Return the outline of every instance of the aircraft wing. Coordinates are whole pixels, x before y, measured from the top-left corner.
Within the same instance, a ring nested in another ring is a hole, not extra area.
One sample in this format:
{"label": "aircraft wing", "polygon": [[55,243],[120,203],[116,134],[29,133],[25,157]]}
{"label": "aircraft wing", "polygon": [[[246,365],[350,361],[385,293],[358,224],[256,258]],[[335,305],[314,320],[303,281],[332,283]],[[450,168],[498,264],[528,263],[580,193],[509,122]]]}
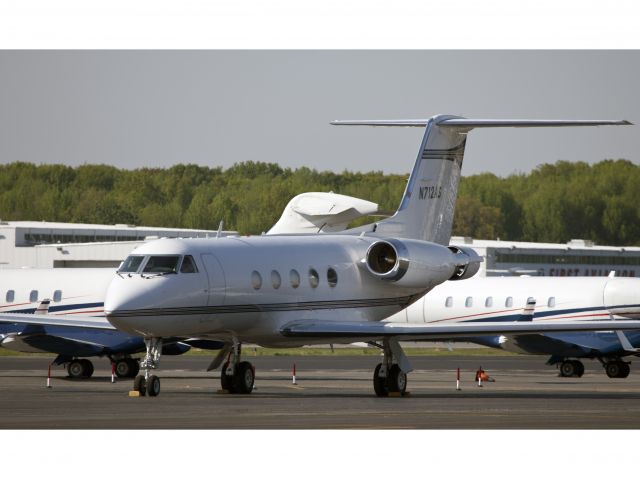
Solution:
{"label": "aircraft wing", "polygon": [[353,342],[354,338],[361,340],[375,340],[387,337],[394,337],[400,340],[442,340],[464,338],[475,336],[510,334],[524,334],[558,332],[640,330],[640,321],[634,320],[574,321],[545,320],[506,322],[475,322],[443,324],[435,324],[375,322],[352,322],[299,320],[285,324],[281,329],[281,334],[287,337],[310,338],[343,338]]}
{"label": "aircraft wing", "polygon": [[62,317],[45,314],[11,313],[0,313],[0,322],[5,323],[36,325],[61,326],[75,327],[88,329],[109,330],[117,330],[114,326],[109,323],[106,318],[83,316],[74,316],[73,319],[66,317]]}

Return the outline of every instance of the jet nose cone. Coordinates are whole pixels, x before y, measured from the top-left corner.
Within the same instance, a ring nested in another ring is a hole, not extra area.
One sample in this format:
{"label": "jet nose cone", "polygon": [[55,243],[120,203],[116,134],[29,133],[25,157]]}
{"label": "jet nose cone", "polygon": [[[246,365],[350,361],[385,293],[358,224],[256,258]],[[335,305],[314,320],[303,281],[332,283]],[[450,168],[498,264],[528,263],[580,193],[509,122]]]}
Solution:
{"label": "jet nose cone", "polygon": [[640,319],[640,278],[616,278],[607,282],[604,291],[604,305],[612,314],[629,318],[636,318]]}
{"label": "jet nose cone", "polygon": [[132,277],[117,277],[112,280],[107,290],[104,304],[105,314],[109,322],[119,329],[125,331],[132,333],[138,333],[137,324],[137,318],[142,310],[149,307],[147,303],[149,298],[148,285],[142,282],[140,278]]}

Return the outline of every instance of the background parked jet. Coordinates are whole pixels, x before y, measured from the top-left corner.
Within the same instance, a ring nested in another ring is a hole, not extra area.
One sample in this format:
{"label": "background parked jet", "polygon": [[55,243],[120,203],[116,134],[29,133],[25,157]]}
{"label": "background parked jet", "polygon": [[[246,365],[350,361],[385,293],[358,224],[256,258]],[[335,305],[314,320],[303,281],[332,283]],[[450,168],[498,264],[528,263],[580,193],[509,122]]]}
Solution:
{"label": "background parked jet", "polygon": [[[120,377],[135,377],[139,370],[139,362],[130,355],[146,351],[143,338],[114,330],[99,330],[62,326],[0,322],[0,345],[5,348],[23,352],[44,352],[58,354],[52,363],[66,366],[68,375],[73,378],[89,378],[95,369],[88,357],[106,357],[115,363],[116,374]],[[104,318],[104,299],[108,285],[115,274],[114,270],[106,268],[87,269],[83,268],[62,269],[25,269],[0,271],[0,311],[7,313],[44,313],[38,310],[43,304],[49,304],[46,313],[52,316],[69,318],[90,316]],[[171,355],[182,354],[193,346],[208,349],[219,349],[223,343],[189,338],[181,340],[174,338],[165,342],[162,353]]]}

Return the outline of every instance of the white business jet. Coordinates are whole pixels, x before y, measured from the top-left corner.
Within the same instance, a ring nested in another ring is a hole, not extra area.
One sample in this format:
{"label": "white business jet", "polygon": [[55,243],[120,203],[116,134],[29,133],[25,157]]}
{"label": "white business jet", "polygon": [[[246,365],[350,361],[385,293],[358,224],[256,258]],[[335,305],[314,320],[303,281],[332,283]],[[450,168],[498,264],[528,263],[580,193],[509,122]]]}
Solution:
{"label": "white business jet", "polygon": [[[397,341],[407,339],[438,339],[509,333],[637,329],[636,321],[615,321],[581,322],[569,321],[489,323],[431,325],[387,323],[381,320],[407,307],[441,282],[469,278],[477,272],[481,259],[472,249],[448,246],[467,133],[477,127],[514,127],[628,125],[627,121],[473,120],[449,116],[438,116],[425,120],[334,122],[338,124],[426,127],[419,153],[399,208],[393,217],[340,234],[284,235],[238,238],[157,240],[146,244],[126,259],[107,291],[104,310],[110,323],[121,330],[143,336],[148,351],[140,367],[146,372],[134,380],[134,389],[155,397],[160,391],[160,378],[150,373],[158,366],[163,338],[177,335],[222,340],[226,345],[211,365],[212,370],[226,359],[221,372],[222,387],[233,393],[251,393],[255,375],[251,363],[241,360],[241,343],[250,342],[266,346],[298,346],[306,344],[364,341],[375,343],[383,350],[384,359],[375,369],[373,381],[377,396],[405,391],[411,366]],[[91,321],[73,322],[82,327],[109,328]]]}

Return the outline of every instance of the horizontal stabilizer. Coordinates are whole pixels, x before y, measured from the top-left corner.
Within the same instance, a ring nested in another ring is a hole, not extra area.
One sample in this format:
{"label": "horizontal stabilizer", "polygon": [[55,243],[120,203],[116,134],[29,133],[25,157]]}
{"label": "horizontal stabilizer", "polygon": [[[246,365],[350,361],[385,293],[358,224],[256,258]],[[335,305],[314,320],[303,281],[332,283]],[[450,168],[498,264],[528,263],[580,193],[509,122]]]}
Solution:
{"label": "horizontal stabilizer", "polygon": [[[562,120],[508,119],[478,119],[456,118],[446,118],[436,121],[436,124],[441,127],[454,127],[462,129],[499,127],[514,127],[518,128],[531,127],[566,127],[589,126],[605,126],[609,125],[626,126],[634,124],[626,120]],[[336,120],[331,122],[332,125],[341,126],[382,126],[391,127],[395,126],[400,127],[425,127],[431,119],[400,119],[398,120]]]}
{"label": "horizontal stabilizer", "polygon": [[104,318],[85,316],[87,317],[75,316],[73,319],[45,314],[46,315],[16,313],[0,313],[0,322],[21,324],[36,325],[64,326],[91,329],[108,330],[116,330],[116,328]]}
{"label": "horizontal stabilizer", "polygon": [[439,340],[454,339],[462,337],[510,334],[529,334],[559,332],[636,330],[640,328],[640,322],[631,320],[579,321],[541,320],[537,321],[491,322],[473,322],[425,325],[417,323],[357,322],[317,321],[296,321],[286,324],[281,330],[281,334],[287,337],[310,338],[343,338],[352,342],[355,337],[360,341],[378,340],[385,337],[396,337],[401,340]]}

